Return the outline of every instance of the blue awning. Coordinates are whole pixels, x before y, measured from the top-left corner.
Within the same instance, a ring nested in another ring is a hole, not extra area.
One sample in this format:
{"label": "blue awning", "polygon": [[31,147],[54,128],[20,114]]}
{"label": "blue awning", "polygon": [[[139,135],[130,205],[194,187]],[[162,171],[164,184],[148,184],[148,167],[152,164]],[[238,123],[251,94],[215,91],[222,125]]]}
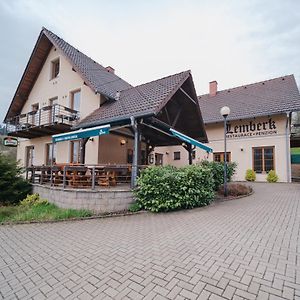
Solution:
{"label": "blue awning", "polygon": [[109,124],[107,125],[99,126],[86,129],[82,129],[65,133],[53,135],[52,138],[53,143],[58,142],[81,139],[82,138],[86,138],[108,134],[111,126]]}
{"label": "blue awning", "polygon": [[186,142],[193,145],[198,147],[208,152],[213,152],[213,149],[198,141],[186,135],[175,130],[171,128],[170,130],[173,135]]}

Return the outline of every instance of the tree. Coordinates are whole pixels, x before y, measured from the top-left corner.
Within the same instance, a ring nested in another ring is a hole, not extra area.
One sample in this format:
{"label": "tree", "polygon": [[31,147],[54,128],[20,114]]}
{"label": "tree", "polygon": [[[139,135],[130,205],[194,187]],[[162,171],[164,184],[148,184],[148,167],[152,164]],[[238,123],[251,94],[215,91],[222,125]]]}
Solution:
{"label": "tree", "polygon": [[31,186],[22,176],[23,170],[15,160],[10,157],[5,155],[0,152],[0,204],[16,204],[27,196],[31,191]]}

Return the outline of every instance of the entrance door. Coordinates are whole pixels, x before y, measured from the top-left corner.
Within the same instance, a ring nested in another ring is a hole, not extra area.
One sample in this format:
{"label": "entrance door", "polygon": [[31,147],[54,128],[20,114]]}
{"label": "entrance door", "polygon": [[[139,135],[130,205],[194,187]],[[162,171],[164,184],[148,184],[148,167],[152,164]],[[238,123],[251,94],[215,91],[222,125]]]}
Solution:
{"label": "entrance door", "polygon": [[155,153],[155,165],[163,165],[163,154],[157,153]]}
{"label": "entrance door", "polygon": [[34,163],[34,146],[27,146],[26,149],[26,167],[29,167],[33,165]]}
{"label": "entrance door", "polygon": [[39,108],[39,104],[37,103],[35,104],[33,104],[32,107],[32,113],[31,111],[32,117],[32,125],[39,125],[39,116],[38,112]]}
{"label": "entrance door", "polygon": [[58,103],[58,99],[56,96],[55,98],[49,99],[49,104],[51,107],[51,109],[49,111],[49,123],[53,123],[55,122],[55,118],[56,114],[55,110],[57,106],[56,106]]}

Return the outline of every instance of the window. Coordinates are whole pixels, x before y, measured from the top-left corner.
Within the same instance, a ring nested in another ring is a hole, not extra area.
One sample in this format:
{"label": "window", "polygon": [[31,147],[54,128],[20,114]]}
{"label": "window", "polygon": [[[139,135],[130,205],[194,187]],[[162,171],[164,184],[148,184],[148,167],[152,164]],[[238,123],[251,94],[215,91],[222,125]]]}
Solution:
{"label": "window", "polygon": [[273,146],[271,147],[261,147],[253,148],[253,170],[257,173],[265,173],[271,171],[269,170],[274,170],[274,148]]}
{"label": "window", "polygon": [[71,93],[71,97],[70,108],[74,110],[79,111],[80,109],[80,103],[81,91],[79,90],[77,91],[75,91]]}
{"label": "window", "polygon": [[71,147],[71,151],[70,160],[71,163],[80,163],[80,156],[81,148],[80,141],[71,141],[70,143]]}
{"label": "window", "polygon": [[174,160],[180,160],[180,156],[181,152],[180,151],[176,151],[175,153],[174,151]]}
{"label": "window", "polygon": [[[52,149],[53,144],[51,143],[47,144],[46,145],[46,165],[51,165]],[[56,144],[54,144],[53,155],[52,161],[54,165],[56,161]]]}
{"label": "window", "polygon": [[[217,153],[213,153],[213,161],[218,162],[224,162],[224,152],[215,152]],[[229,162],[231,161],[231,152],[227,152],[227,156],[226,159],[227,157],[226,161]]]}
{"label": "window", "polygon": [[51,62],[51,79],[52,79],[56,78],[59,74],[60,68],[60,63],[59,59],[57,59]]}
{"label": "window", "polygon": [[34,163],[34,146],[27,146],[26,149],[26,167],[32,166]]}
{"label": "window", "polygon": [[195,159],[196,157],[196,150],[193,150],[192,153],[192,159]]}

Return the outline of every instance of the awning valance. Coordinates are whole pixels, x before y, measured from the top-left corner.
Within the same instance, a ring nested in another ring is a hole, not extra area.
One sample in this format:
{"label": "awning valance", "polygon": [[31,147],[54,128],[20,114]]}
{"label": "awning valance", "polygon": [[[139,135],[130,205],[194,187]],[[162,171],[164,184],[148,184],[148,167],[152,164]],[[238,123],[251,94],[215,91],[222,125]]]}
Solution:
{"label": "awning valance", "polygon": [[178,138],[188,143],[198,147],[208,152],[213,152],[213,149],[198,141],[171,128],[170,129],[171,133]]}
{"label": "awning valance", "polygon": [[86,138],[108,134],[111,126],[109,124],[107,125],[99,126],[86,129],[82,129],[65,133],[53,135],[52,138],[53,143],[58,142],[81,139],[82,138]]}

